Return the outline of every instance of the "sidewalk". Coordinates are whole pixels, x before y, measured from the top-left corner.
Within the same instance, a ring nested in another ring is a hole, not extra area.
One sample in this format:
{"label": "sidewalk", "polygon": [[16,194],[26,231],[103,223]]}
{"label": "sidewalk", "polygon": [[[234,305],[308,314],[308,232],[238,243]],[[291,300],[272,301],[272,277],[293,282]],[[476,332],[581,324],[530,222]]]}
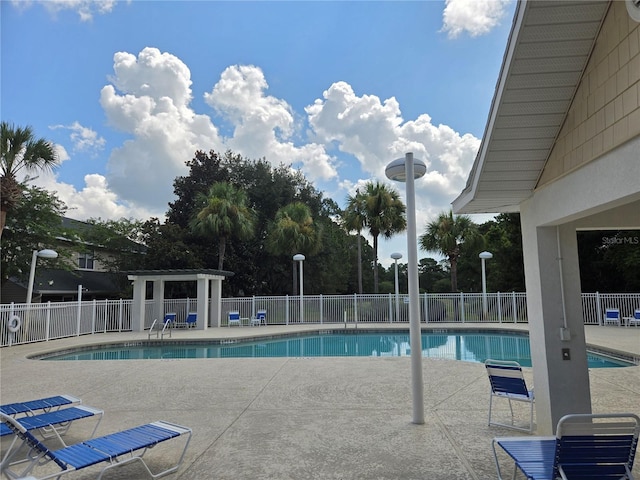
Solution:
{"label": "sidewalk", "polygon": [[[81,397],[84,403],[106,410],[98,435],[160,418],[193,428],[193,437],[180,472],[166,478],[185,480],[232,479],[445,479],[482,480],[496,478],[490,443],[493,436],[516,435],[520,433],[487,425],[488,385],[483,365],[458,361],[423,359],[426,424],[411,424],[410,358],[299,358],[78,361],[51,362],[26,359],[27,355],[76,345],[147,338],[146,333],[96,335],[0,349],[0,404],[66,392]],[[590,372],[593,412],[640,412],[640,366],[624,368],[595,369]],[[606,327],[586,327],[588,344],[640,355],[640,328]],[[222,338],[277,334],[304,329],[319,329],[315,326],[218,328],[204,332],[173,331],[173,339],[212,337]],[[145,478],[138,466],[132,465],[110,472],[105,479]],[[164,456],[152,450],[147,457],[161,463]],[[83,425],[70,432],[71,438],[84,435]],[[76,473],[65,478],[88,479],[91,475]],[[638,461],[633,473],[640,476]]]}

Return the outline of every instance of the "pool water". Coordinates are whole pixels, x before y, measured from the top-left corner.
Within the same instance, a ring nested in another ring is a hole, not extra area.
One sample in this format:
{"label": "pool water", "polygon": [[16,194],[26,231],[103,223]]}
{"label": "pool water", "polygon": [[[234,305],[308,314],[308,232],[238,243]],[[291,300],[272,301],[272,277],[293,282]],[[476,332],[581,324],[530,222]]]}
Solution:
{"label": "pool water", "polygon": [[[165,339],[161,344],[130,344],[123,346],[109,346],[84,349],[43,357],[44,360],[131,360],[154,359],[217,358],[311,357],[359,356],[364,357],[408,357],[411,353],[408,333],[355,333],[345,334],[328,333],[321,335],[298,336],[256,341],[233,340],[210,342],[173,342]],[[515,360],[523,366],[531,366],[530,343],[527,335],[488,333],[422,333],[422,356],[426,358],[436,358],[483,363],[488,358],[499,360]],[[590,368],[606,368],[630,366],[634,364],[588,351],[588,363]]]}

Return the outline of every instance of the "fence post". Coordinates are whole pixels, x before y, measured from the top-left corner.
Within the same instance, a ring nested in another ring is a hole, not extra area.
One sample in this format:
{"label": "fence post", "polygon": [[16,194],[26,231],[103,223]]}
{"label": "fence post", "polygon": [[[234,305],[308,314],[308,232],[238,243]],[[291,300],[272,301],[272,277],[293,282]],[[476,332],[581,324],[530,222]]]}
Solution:
{"label": "fence post", "polygon": [[285,321],[286,325],[289,325],[289,296],[288,293],[285,297],[285,302],[286,300],[285,307]]}
{"label": "fence post", "polygon": [[459,296],[460,298],[460,315],[461,323],[465,323],[465,317],[464,298],[464,293],[462,292],[461,291]]}
{"label": "fence post", "polygon": [[320,305],[320,324],[323,324],[323,295],[321,294],[319,295]]}
{"label": "fence post", "polygon": [[354,321],[357,322],[358,320],[358,307],[357,294],[354,293]]}
{"label": "fence post", "polygon": [[48,301],[47,304],[46,316],[45,333],[45,341],[49,341],[50,337],[50,321],[51,305],[51,301]]}
{"label": "fence post", "polygon": [[595,291],[596,299],[596,309],[598,321],[599,326],[602,326],[602,314],[601,307],[600,296],[599,292]]}
{"label": "fence post", "polygon": [[[393,306],[392,295],[390,292],[388,295],[389,313],[389,317],[390,323],[393,323]],[[400,321],[399,320],[399,318],[395,318],[396,322]]]}
{"label": "fence post", "polygon": [[500,292],[498,290],[497,295],[497,306],[498,320],[500,324],[502,323],[502,319],[501,304]]}
{"label": "fence post", "polygon": [[[514,290],[512,293],[512,302],[513,318],[513,322],[516,323],[517,323],[517,309],[516,294]],[[527,322],[528,324],[528,320],[527,318]]]}
{"label": "fence post", "polygon": [[78,295],[77,316],[76,336],[80,336],[81,319],[82,303],[82,285],[78,285]]}
{"label": "fence post", "polygon": [[428,304],[428,294],[426,291],[424,294],[424,308],[425,320],[425,324],[429,323]]}
{"label": "fence post", "polygon": [[119,300],[118,319],[118,332],[122,332],[123,309],[123,300],[121,297]]}

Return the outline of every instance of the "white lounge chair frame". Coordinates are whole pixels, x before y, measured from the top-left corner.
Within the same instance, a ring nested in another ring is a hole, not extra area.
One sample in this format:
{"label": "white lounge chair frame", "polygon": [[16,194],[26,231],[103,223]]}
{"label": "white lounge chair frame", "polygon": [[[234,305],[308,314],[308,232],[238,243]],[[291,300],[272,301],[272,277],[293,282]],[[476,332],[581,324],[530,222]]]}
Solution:
{"label": "white lounge chair frame", "polygon": [[609,323],[616,324],[617,326],[621,326],[621,319],[620,312],[619,308],[606,308],[605,312],[605,316],[603,321],[604,325],[611,324]]}
{"label": "white lounge chair frame", "polygon": [[[528,389],[519,363],[514,361],[507,361],[487,359],[485,364],[490,383],[490,395],[488,421],[488,426],[499,426],[532,433],[534,425],[533,420],[534,394],[533,390]],[[508,400],[511,417],[511,423],[508,424],[492,421],[492,410],[494,397]],[[518,426],[514,423],[515,419],[512,405],[512,401],[517,401],[529,404],[529,424],[528,428]]]}
{"label": "white lounge chair frame", "polygon": [[266,326],[266,310],[258,310],[255,316],[250,319],[250,325],[253,326],[257,325],[258,326],[262,325],[264,323]]}
{"label": "white lounge chair frame", "polygon": [[[23,479],[27,477],[34,480],[57,479],[68,473],[104,463],[108,464],[99,471],[96,480],[101,479],[104,473],[115,467],[120,467],[133,462],[140,462],[151,478],[158,478],[177,471],[183,460],[193,432],[189,428],[163,421],[154,422],[82,442],[56,450],[51,450],[31,434],[15,419],[0,412],[0,420],[7,423],[24,445],[31,449],[27,464],[19,472],[15,470],[15,465],[9,464],[11,457],[2,461],[1,473],[12,479]],[[152,472],[143,457],[149,449],[163,442],[186,435],[185,445],[176,464],[157,473]],[[40,467],[54,462],[61,470],[51,473],[49,467],[43,476],[35,477]]]}
{"label": "white lounge chair frame", "polygon": [[241,319],[239,311],[231,311],[229,312],[228,313],[228,327],[230,327],[234,325],[242,326],[242,319]]}

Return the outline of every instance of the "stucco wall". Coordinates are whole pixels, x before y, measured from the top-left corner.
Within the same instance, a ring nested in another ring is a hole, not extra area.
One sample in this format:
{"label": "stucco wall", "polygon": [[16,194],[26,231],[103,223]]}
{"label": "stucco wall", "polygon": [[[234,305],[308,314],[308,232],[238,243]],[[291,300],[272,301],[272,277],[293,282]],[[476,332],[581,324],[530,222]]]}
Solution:
{"label": "stucco wall", "polygon": [[630,19],[623,1],[613,1],[605,19],[603,26],[570,110],[538,183],[538,188],[559,178],[621,145],[630,139],[640,135],[640,24]]}

